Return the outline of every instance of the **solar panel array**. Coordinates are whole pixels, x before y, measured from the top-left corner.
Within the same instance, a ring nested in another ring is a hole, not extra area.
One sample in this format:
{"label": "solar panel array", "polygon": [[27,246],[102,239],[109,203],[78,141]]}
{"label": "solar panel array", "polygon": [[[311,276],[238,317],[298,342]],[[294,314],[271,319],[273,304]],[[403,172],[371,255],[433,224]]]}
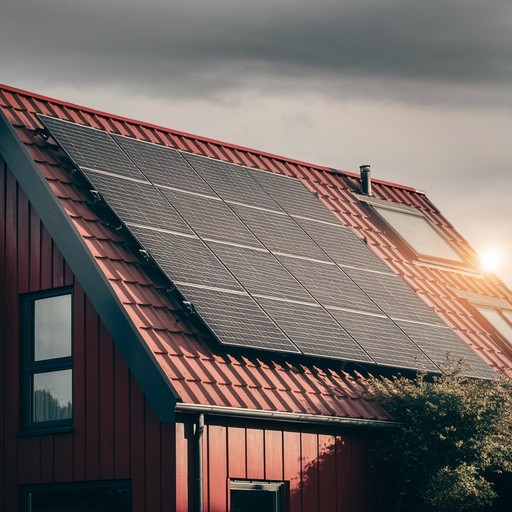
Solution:
{"label": "solar panel array", "polygon": [[196,155],[44,116],[39,116],[53,137],[140,244],[172,282],[222,344],[412,369],[437,370],[449,353],[455,357],[463,357],[473,365],[472,374],[491,378],[493,373],[440,318],[349,229],[341,225],[335,216],[299,180]]}

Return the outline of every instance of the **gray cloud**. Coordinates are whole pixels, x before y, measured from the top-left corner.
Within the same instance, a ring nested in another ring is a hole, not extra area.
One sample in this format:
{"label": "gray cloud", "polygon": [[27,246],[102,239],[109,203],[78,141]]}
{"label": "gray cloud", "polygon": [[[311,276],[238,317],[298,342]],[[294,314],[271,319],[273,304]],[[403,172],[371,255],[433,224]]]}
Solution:
{"label": "gray cloud", "polygon": [[191,96],[250,87],[261,90],[285,89],[318,90],[335,95],[398,97],[406,101],[474,101],[491,104],[512,97],[508,86],[512,78],[512,5],[504,0],[433,0],[429,2],[405,0],[324,0],[313,2],[305,0],[242,2],[238,0],[150,1],[93,0],[88,2],[7,0],[0,22],[1,64],[7,60],[21,78],[34,68],[41,75],[59,72],[61,80],[80,81],[87,84],[103,81],[121,83],[134,89]]}

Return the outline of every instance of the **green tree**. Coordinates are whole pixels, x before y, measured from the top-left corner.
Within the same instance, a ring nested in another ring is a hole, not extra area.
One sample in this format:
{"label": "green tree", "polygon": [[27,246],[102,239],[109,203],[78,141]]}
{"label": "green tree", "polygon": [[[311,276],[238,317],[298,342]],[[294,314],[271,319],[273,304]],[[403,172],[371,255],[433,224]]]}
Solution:
{"label": "green tree", "polygon": [[497,497],[493,481],[498,474],[512,471],[512,382],[504,378],[493,381],[482,380],[466,377],[460,368],[453,369],[435,377],[420,373],[416,378],[399,377],[371,379],[375,397],[400,425],[378,440],[373,454],[374,462],[383,478],[382,501],[384,510],[395,512],[416,512],[473,511],[492,510],[492,502]]}

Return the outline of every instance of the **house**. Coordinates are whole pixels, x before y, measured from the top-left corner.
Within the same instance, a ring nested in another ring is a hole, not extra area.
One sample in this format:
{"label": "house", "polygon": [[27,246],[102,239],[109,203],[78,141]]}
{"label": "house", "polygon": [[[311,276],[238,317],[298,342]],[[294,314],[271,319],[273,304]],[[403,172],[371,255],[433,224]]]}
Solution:
{"label": "house", "polygon": [[[1,247],[0,286],[2,329],[0,368],[0,509],[6,511],[64,510],[71,502],[80,510],[94,510],[149,511],[228,510],[377,511],[378,478],[367,463],[371,441],[393,421],[369,396],[365,374],[411,372],[419,368],[437,371],[447,353],[470,362],[475,376],[492,379],[493,371],[512,372],[512,293],[497,277],[480,273],[473,250],[420,190],[372,179],[365,165],[360,175],[301,162],[100,112],[6,86],[0,86]],[[154,183],[155,172],[162,179],[178,177],[183,185]],[[262,248],[249,247],[255,232]],[[223,171],[234,179],[215,181]],[[257,203],[274,200],[274,209]],[[295,290],[291,299],[278,293]],[[238,184],[243,175],[253,185]],[[265,223],[278,233],[274,238]]]}

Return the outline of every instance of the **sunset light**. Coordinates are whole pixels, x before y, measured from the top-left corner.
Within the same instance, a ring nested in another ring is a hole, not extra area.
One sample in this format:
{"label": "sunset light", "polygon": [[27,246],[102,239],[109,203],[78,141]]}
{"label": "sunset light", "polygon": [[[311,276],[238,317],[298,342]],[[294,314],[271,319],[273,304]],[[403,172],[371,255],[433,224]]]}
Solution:
{"label": "sunset light", "polygon": [[502,261],[502,253],[498,249],[492,248],[493,249],[488,249],[482,252],[479,257],[480,263],[483,270],[487,272],[496,271],[499,267]]}

